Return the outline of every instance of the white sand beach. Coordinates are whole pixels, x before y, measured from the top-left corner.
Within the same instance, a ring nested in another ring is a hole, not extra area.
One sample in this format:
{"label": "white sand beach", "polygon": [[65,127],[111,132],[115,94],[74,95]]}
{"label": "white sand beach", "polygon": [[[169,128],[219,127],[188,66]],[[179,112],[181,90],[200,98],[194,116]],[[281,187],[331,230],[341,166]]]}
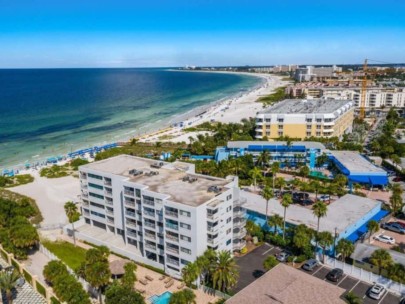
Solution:
{"label": "white sand beach", "polygon": [[208,132],[184,132],[183,129],[195,126],[205,122],[237,123],[246,118],[255,117],[258,112],[263,109],[263,104],[255,101],[260,97],[271,94],[279,87],[287,85],[289,81],[283,81],[281,77],[267,74],[251,73],[240,73],[242,74],[253,75],[264,78],[265,80],[262,85],[258,88],[252,90],[240,95],[240,96],[228,99],[214,105],[205,111],[200,116],[198,112],[186,119],[182,120],[182,126],[177,126],[161,130],[144,135],[138,138],[141,142],[173,141],[171,142],[189,142],[189,137],[195,137],[199,134],[205,134]]}

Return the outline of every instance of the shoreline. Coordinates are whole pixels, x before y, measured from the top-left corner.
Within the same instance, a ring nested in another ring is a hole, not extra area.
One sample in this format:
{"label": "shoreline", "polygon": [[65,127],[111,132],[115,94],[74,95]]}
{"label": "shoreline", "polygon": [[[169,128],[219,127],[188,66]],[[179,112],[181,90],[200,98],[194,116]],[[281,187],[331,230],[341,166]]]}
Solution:
{"label": "shoreline", "polygon": [[[262,96],[270,94],[277,88],[288,82],[280,80],[282,77],[269,74],[240,72],[216,71],[200,71],[174,70],[172,71],[186,72],[221,73],[246,75],[263,79],[262,82],[252,87],[245,92],[240,92],[192,109],[184,113],[176,114],[171,117],[166,121],[162,120],[144,125],[136,129],[128,130],[124,133],[116,134],[110,143],[123,143],[135,138],[142,142],[173,141],[175,142],[188,141],[188,137],[197,134],[185,133],[181,129],[192,127],[198,124],[208,121],[225,122],[223,123],[235,122],[239,122],[244,118],[254,117],[256,112],[262,108],[262,104],[255,101]],[[30,171],[25,167],[25,163],[21,162],[20,164],[4,166],[0,168],[1,172],[7,168],[14,171],[18,170],[18,175]],[[56,155],[36,155],[35,165],[38,167],[48,166],[47,159]],[[91,144],[84,145],[75,151],[92,147],[109,144],[105,141],[95,144]],[[68,152],[61,153],[64,159],[56,164],[62,164],[72,159],[68,156]],[[162,136],[168,139],[158,140]],[[184,141],[184,135],[187,135]]]}

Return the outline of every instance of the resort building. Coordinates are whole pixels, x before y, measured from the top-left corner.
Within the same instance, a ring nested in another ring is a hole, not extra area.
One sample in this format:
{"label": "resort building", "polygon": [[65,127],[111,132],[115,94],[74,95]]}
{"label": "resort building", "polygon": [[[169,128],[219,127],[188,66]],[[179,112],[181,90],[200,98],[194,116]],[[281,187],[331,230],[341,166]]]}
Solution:
{"label": "resort building", "polygon": [[[381,209],[381,202],[371,199],[349,194],[347,194],[330,203],[327,214],[320,222],[320,231],[329,231],[335,238],[336,243],[343,238],[347,239],[354,243],[360,239],[362,239],[367,232],[367,223],[371,220],[379,221],[386,216],[390,212]],[[263,227],[265,226],[266,201],[259,195],[249,192],[241,191],[241,196],[247,200],[244,206],[247,210],[246,217],[250,220]],[[309,208],[304,207],[298,204],[290,205],[286,214],[286,223],[291,226],[303,224],[315,230],[317,229],[317,218],[313,215],[313,211]],[[284,217],[284,209],[277,199],[269,199],[268,216],[270,217],[276,214]]]}
{"label": "resort building", "polygon": [[376,186],[385,186],[389,183],[388,177],[388,173],[383,169],[375,165],[368,160],[357,152],[353,151],[329,151],[329,160],[339,172],[343,174],[348,178],[349,186],[351,187],[353,183],[365,184],[371,187]]}
{"label": "resort building", "polygon": [[126,256],[136,261],[162,269],[171,276],[180,277],[182,268],[188,263],[192,262],[208,248],[233,251],[242,249],[245,245],[245,212],[241,205],[243,201],[239,197],[238,178],[231,176],[225,179],[195,174],[193,164],[177,162],[169,163],[124,155],[80,166],[81,208],[83,218],[79,224],[75,224],[77,237],[98,245],[105,245],[113,251]]}
{"label": "resort building", "polygon": [[288,136],[292,138],[298,138],[302,139],[313,136],[318,137],[340,137],[347,132],[351,132],[354,116],[354,104],[352,101],[340,100],[331,100],[315,99],[309,100],[287,99],[272,106],[259,113],[256,117],[256,139],[269,138],[278,138],[282,136]]}
{"label": "resort building", "polygon": [[321,143],[317,142],[292,142],[288,144],[284,141],[276,141],[272,142],[264,141],[229,141],[226,147],[217,147],[215,155],[215,159],[217,162],[231,158],[239,157],[248,154],[252,155],[255,160],[265,151],[269,154],[270,163],[278,161],[281,167],[296,167],[300,164],[309,166],[310,168],[314,168],[316,164],[316,158],[325,150],[325,146]]}

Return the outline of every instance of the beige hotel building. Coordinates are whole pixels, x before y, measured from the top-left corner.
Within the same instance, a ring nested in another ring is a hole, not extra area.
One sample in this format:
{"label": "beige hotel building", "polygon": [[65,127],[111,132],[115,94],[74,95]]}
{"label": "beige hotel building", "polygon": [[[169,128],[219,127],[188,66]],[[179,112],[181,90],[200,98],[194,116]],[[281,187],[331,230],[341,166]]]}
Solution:
{"label": "beige hotel building", "polygon": [[266,138],[271,139],[278,138],[282,136],[288,136],[292,138],[299,138],[303,139],[310,136],[321,137],[340,137],[346,133],[351,132],[354,116],[354,110],[355,106],[353,101],[345,100],[317,99],[306,100],[298,99],[287,99],[276,104],[258,113],[256,117],[256,138],[261,139]]}

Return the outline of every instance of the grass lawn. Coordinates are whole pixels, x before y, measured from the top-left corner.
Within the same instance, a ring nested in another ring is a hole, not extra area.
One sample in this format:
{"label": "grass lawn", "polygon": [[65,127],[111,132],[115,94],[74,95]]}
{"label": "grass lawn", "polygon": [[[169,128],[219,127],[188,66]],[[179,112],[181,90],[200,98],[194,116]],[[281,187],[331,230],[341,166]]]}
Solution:
{"label": "grass lawn", "polygon": [[63,241],[53,242],[47,241],[42,242],[44,247],[45,247],[54,254],[73,270],[77,269],[85,259],[86,249],[76,246],[76,248],[73,244]]}

